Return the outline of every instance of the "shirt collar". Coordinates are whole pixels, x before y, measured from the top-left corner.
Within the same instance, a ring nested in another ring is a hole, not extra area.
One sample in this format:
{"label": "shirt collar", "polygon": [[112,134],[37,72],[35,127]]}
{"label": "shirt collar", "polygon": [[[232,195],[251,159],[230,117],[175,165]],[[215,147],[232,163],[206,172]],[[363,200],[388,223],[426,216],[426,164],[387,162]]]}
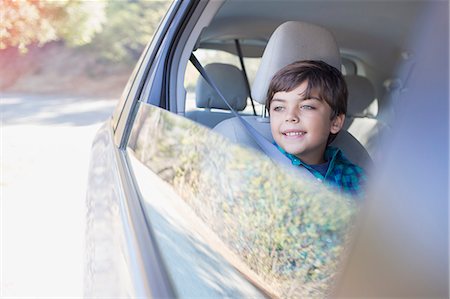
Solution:
{"label": "shirt collar", "polygon": [[[324,178],[326,178],[332,169],[333,169],[335,162],[339,155],[341,155],[341,150],[335,147],[329,146],[328,145],[325,151],[324,156],[324,157],[327,162],[329,162],[329,166],[326,174]],[[288,153],[276,143],[274,141],[274,144],[285,156],[289,158],[292,164],[296,166],[300,166],[300,165],[306,168],[311,171],[317,176],[315,173],[316,171],[308,164],[304,162],[300,159],[294,155]]]}

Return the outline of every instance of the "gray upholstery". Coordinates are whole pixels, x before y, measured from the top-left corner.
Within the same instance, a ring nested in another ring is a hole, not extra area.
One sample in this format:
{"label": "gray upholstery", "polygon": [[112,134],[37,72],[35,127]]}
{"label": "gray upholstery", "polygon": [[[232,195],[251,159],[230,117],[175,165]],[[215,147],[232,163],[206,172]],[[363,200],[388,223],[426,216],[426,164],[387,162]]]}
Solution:
{"label": "gray upholstery", "polygon": [[370,119],[376,117],[378,110],[378,106],[374,105],[375,97],[375,90],[370,80],[362,76],[356,75],[349,75],[345,77],[348,90],[348,101],[347,112],[345,121],[344,125],[344,129],[348,130],[351,125],[355,122],[358,123],[362,119],[369,119],[368,122],[370,122]]}
{"label": "gray upholstery", "polygon": [[[268,86],[272,77],[279,69],[292,62],[300,60],[322,60],[335,67],[340,69],[341,62],[339,50],[336,42],[331,33],[325,29],[314,25],[301,22],[294,22],[290,21],[279,26],[272,35],[264,52],[252,89],[252,94],[255,100],[261,103],[265,102]],[[364,147],[350,134],[345,130],[339,133],[333,145],[342,149],[347,157],[354,163],[358,165],[365,166],[371,164],[371,159]],[[214,129],[234,142],[258,149],[258,147],[239,122],[238,118],[230,118],[218,124]],[[263,135],[268,139],[273,141],[268,120],[252,116],[245,117],[245,119]]]}
{"label": "gray upholstery", "polygon": [[186,117],[192,120],[210,128],[214,128],[217,124],[224,120],[234,117],[234,115],[230,112],[208,111],[210,110],[192,110],[194,111],[189,111],[185,113]]}
{"label": "gray upholstery", "polygon": [[345,79],[348,89],[349,95],[348,100],[347,115],[353,117],[376,117],[378,110],[376,106],[371,105],[374,101],[376,96],[375,94],[375,90],[370,80],[365,77],[357,75],[346,75]]}
{"label": "gray upholstery", "polygon": [[377,104],[375,90],[371,82],[367,78],[356,75],[345,76],[345,78],[349,93],[347,114],[344,128],[354,136],[370,153],[372,157],[375,157],[376,141],[379,137],[381,131],[385,129],[385,126],[377,120],[378,106]]}
{"label": "gray upholstery", "polygon": [[290,63],[300,60],[321,60],[335,67],[340,70],[341,66],[341,60],[337,44],[332,34],[324,28],[311,24],[300,22],[289,21],[280,25],[274,32],[270,38],[265,50],[252,87],[252,95],[254,100],[265,105],[266,95],[270,81],[275,73],[280,69]]}
{"label": "gray upholstery", "polygon": [[[215,83],[225,98],[235,111],[241,111],[245,109],[247,102],[248,93],[244,76],[241,70],[232,65],[217,63],[213,63],[204,66],[205,71]],[[229,110],[228,106],[223,101],[219,96],[209,85],[204,79],[204,78],[200,76],[197,82],[196,89],[196,104],[198,108],[206,108],[210,109],[213,108]]]}
{"label": "gray upholstery", "polygon": [[[243,145],[249,147],[259,150],[259,147],[249,134],[237,118],[231,118],[219,123],[213,130],[227,137],[232,141]],[[271,133],[269,119],[256,116],[245,116],[244,119],[248,122],[260,133],[267,139],[271,142],[274,141]]]}
{"label": "gray upholstery", "polygon": [[[247,102],[248,93],[244,76],[241,70],[232,65],[217,63],[213,63],[203,66],[206,72],[214,82],[228,102],[235,111],[241,111],[245,109]],[[196,104],[197,108],[203,108],[203,110],[190,111],[186,112],[186,117],[203,124],[212,128],[218,123],[223,120],[234,116],[229,112],[212,111],[209,109],[218,109],[230,111],[228,107],[215,91],[209,85],[200,75],[196,87]]]}

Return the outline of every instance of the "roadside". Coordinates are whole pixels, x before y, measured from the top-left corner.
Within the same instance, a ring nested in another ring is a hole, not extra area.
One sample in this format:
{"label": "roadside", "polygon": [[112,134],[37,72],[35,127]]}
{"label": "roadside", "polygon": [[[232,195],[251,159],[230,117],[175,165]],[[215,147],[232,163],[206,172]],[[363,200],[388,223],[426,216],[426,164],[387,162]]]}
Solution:
{"label": "roadside", "polygon": [[17,48],[8,48],[0,51],[0,92],[7,93],[42,95],[65,94],[89,97],[115,97],[120,95],[131,73],[134,63],[128,65],[102,61],[94,53],[78,48],[69,48],[62,42],[51,42],[42,46],[30,45],[27,53],[21,54]]}
{"label": "roadside", "polygon": [[83,289],[83,273],[85,198],[90,149],[93,138],[101,123],[110,116],[116,103],[116,98],[89,98],[77,96],[45,96],[10,94],[2,94],[0,103],[1,119],[1,176],[0,180],[1,192],[1,257],[0,298],[30,297],[37,298],[81,298]]}

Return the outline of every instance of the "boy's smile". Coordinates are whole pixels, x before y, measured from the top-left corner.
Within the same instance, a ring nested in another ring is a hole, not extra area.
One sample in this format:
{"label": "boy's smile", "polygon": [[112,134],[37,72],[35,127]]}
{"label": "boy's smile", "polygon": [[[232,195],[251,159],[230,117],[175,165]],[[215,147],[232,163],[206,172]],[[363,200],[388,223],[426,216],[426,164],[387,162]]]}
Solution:
{"label": "boy's smile", "polygon": [[297,138],[303,136],[307,132],[293,129],[291,130],[285,130],[281,133],[284,135],[289,138],[291,137],[293,138]]}
{"label": "boy's smile", "polygon": [[281,91],[274,94],[270,106],[270,121],[272,134],[275,142],[287,152],[296,156],[306,163],[311,165],[325,162],[323,155],[326,147],[329,135],[331,133],[335,134],[341,129],[344,118],[343,113],[331,121],[332,109],[325,101],[320,99],[317,92],[312,91],[310,97],[305,98],[305,91],[307,88],[307,80],[294,89],[288,92]]}

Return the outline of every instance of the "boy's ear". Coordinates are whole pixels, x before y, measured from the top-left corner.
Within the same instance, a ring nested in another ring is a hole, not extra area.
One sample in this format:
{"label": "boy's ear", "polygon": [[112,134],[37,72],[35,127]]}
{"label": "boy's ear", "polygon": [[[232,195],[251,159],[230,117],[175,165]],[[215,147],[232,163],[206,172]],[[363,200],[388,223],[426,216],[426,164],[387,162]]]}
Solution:
{"label": "boy's ear", "polygon": [[342,129],[345,119],[345,114],[342,113],[342,114],[337,115],[331,122],[331,124],[330,133],[335,134],[336,134]]}

